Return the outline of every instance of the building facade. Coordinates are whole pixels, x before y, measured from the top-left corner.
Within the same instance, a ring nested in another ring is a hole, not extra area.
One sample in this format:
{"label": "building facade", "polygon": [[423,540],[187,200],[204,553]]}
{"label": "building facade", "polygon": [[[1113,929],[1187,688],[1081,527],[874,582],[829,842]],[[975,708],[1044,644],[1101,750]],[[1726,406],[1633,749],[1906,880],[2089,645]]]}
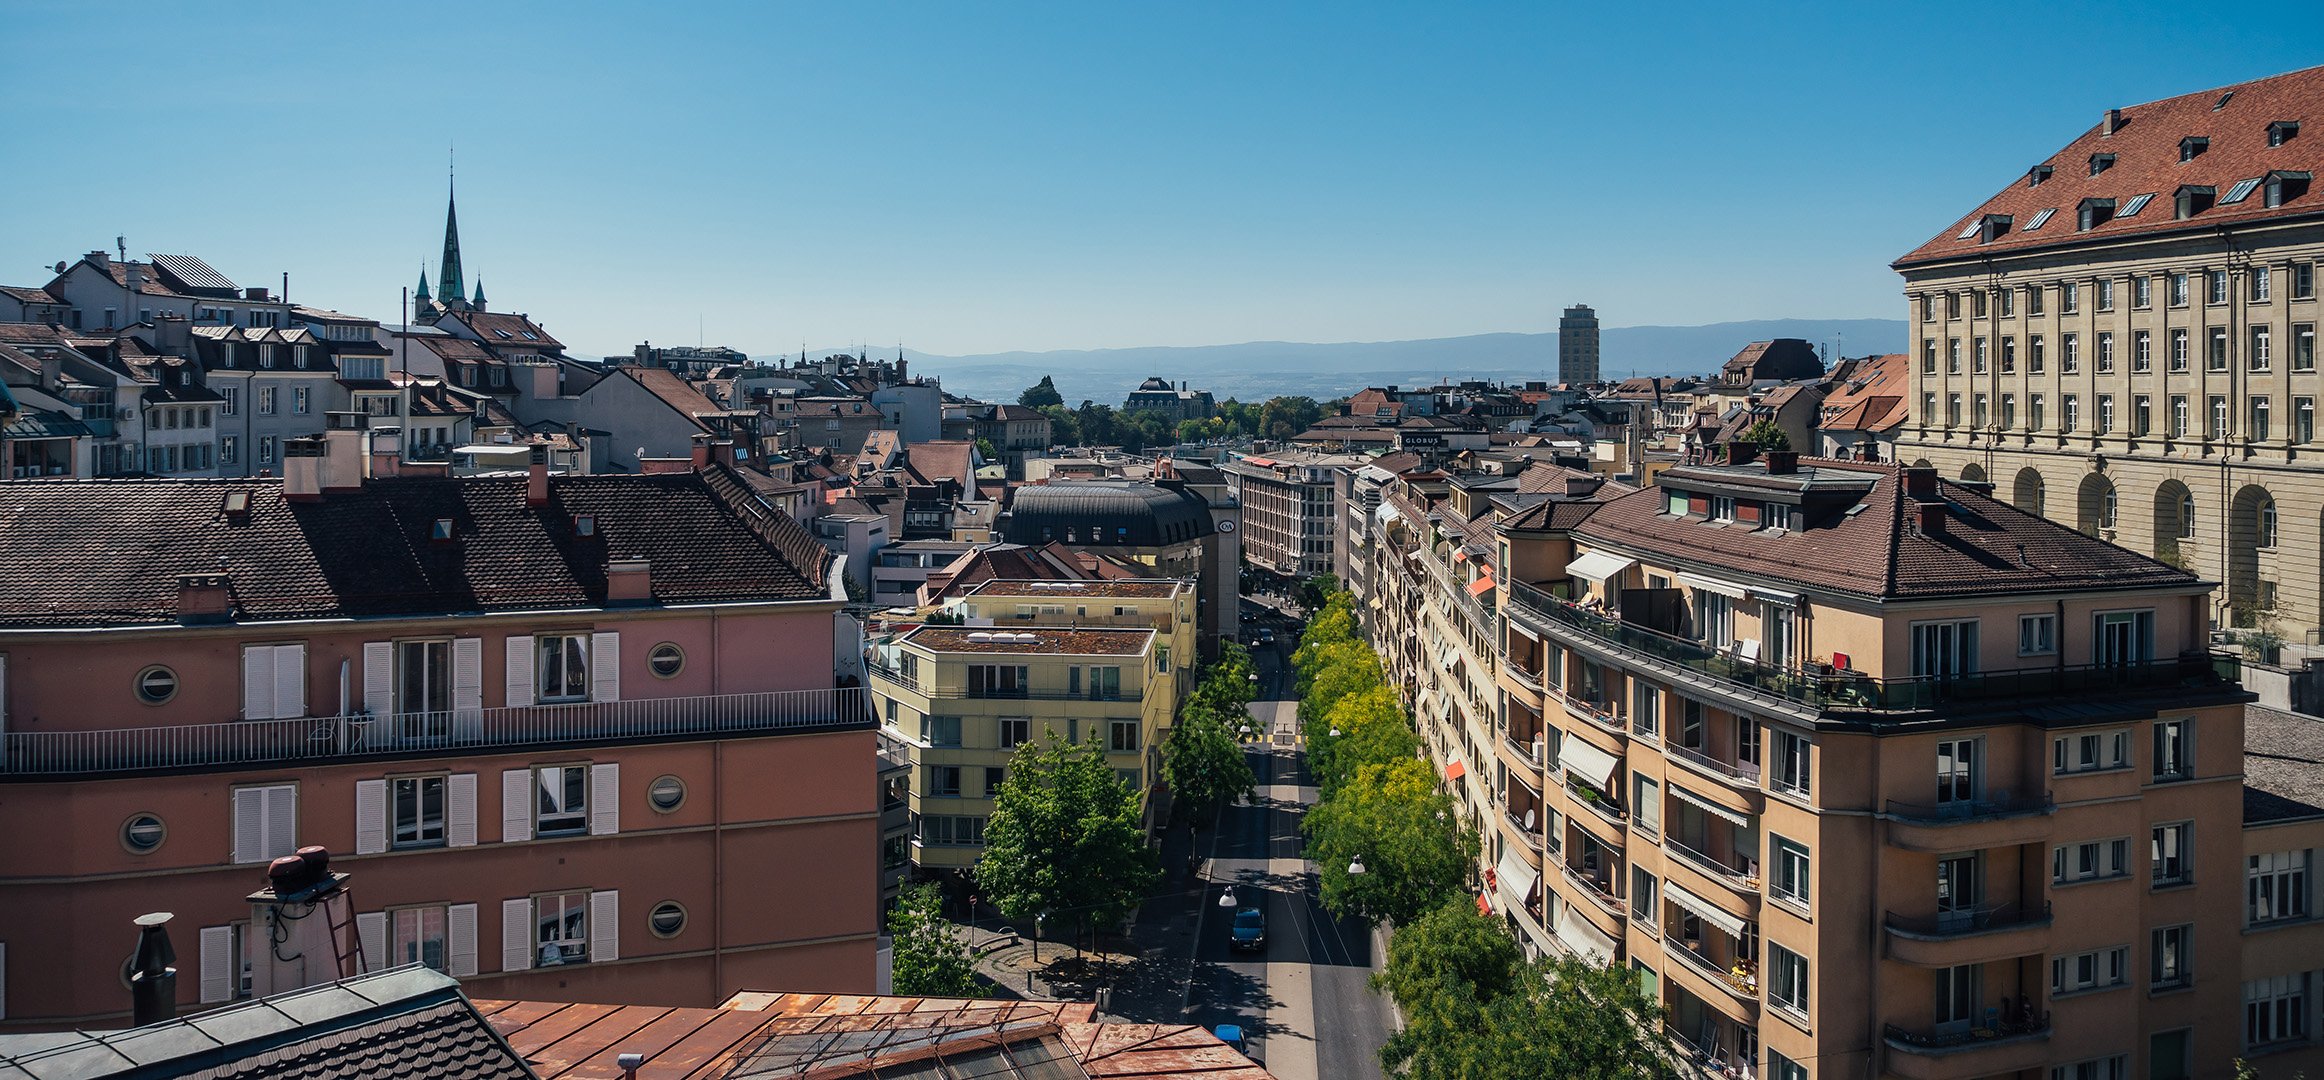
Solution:
{"label": "building facade", "polygon": [[1363,455],[1323,454],[1301,451],[1284,451],[1263,456],[1249,455],[1223,462],[1218,466],[1242,508],[1245,553],[1251,564],[1278,575],[1303,578],[1338,571],[1337,548],[1341,530],[1338,499],[1341,476],[1369,460]]}
{"label": "building facade", "polygon": [[1600,355],[1600,328],[1594,310],[1586,305],[1576,305],[1565,308],[1560,320],[1558,334],[1558,362],[1559,382],[1569,386],[1595,384],[1602,381]]}

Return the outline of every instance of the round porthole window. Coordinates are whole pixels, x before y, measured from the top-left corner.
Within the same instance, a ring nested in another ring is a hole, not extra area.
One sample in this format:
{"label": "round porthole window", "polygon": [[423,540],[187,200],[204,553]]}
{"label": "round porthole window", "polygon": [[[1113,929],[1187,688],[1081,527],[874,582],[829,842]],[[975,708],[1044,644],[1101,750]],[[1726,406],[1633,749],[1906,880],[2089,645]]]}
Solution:
{"label": "round porthole window", "polygon": [[664,679],[673,678],[683,670],[685,658],[682,648],[675,643],[665,642],[657,645],[649,652],[648,659],[649,669],[656,677]]}
{"label": "round porthole window", "polygon": [[684,906],[675,901],[666,900],[656,905],[649,914],[649,928],[655,936],[666,939],[674,937],[683,931],[687,920],[687,912]]}
{"label": "round porthole window", "polygon": [[136,693],[140,700],[150,704],[162,704],[173,698],[178,688],[178,679],[174,672],[166,666],[154,665],[139,672],[134,683]]}
{"label": "round porthole window", "polygon": [[684,804],[687,792],[686,784],[678,776],[665,774],[654,780],[648,790],[649,804],[657,811],[665,813],[673,812]]}
{"label": "round porthole window", "polygon": [[133,854],[142,855],[151,853],[161,845],[166,837],[166,826],[158,816],[149,812],[141,812],[128,818],[122,825],[120,838],[124,848]]}

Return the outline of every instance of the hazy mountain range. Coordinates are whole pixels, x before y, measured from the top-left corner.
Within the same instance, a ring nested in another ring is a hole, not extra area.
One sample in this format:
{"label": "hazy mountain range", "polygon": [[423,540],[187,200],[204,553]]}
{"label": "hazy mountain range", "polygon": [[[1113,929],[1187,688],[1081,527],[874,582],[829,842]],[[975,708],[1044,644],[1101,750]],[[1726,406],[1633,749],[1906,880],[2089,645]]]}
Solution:
{"label": "hazy mountain range", "polygon": [[[949,356],[903,351],[917,372],[939,376],[948,392],[1008,403],[1046,374],[1051,377],[1069,405],[1086,399],[1117,406],[1141,380],[1155,375],[1246,402],[1289,393],[1331,399],[1370,385],[1425,385],[1446,380],[1555,380],[1556,333],[1489,333],[1412,341],[1325,343],[1265,342],[1183,347],[1145,347]],[[1907,346],[1907,326],[1902,320],[1872,319],[1833,320],[1777,319],[1690,326],[1607,327],[1601,334],[1602,371],[1606,377],[1710,373],[1749,342],[1780,337],[1802,338],[1823,346],[1827,357],[1902,352]]]}

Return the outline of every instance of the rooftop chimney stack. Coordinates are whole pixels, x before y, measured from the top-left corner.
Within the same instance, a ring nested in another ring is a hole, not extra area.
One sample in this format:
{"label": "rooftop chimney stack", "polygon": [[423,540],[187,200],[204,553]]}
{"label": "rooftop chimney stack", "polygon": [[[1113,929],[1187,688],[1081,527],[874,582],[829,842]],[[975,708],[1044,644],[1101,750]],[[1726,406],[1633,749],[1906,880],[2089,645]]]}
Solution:
{"label": "rooftop chimney stack", "polygon": [[253,940],[274,942],[273,947],[255,950],[251,960],[252,997],[265,997],[362,974],[364,961],[347,883],[351,875],[330,870],[330,855],[323,847],[309,846],[274,861],[267,869],[267,886],[248,895]]}
{"label": "rooftop chimney stack", "polygon": [[1934,535],[1944,532],[1944,527],[1946,504],[1941,500],[1929,500],[1914,503],[1915,524],[1919,532],[1924,535]]}
{"label": "rooftop chimney stack", "polygon": [[2122,126],[2122,110],[2118,108],[2110,108],[2105,114],[2102,124],[2102,136],[2109,137],[2117,132]]}
{"label": "rooftop chimney stack", "polygon": [[1797,472],[1799,453],[1794,450],[1768,450],[1765,455],[1765,468],[1769,475],[1789,475]]}
{"label": "rooftop chimney stack", "polygon": [[282,444],[283,497],[290,502],[320,502],[323,495],[323,469],[328,447],[327,439],[317,436],[285,438]]}
{"label": "rooftop chimney stack", "polygon": [[691,437],[691,460],[693,469],[699,471],[707,468],[711,460],[710,434],[696,434]]}
{"label": "rooftop chimney stack", "polygon": [[1936,500],[1937,496],[1937,471],[1933,468],[1907,467],[1903,471],[1906,498],[1922,501]]}
{"label": "rooftop chimney stack", "polygon": [[546,506],[549,500],[548,471],[548,446],[536,443],[529,449],[526,497],[526,507],[536,509]]}
{"label": "rooftop chimney stack", "polygon": [[133,999],[133,1025],[140,1027],[166,1022],[175,1018],[176,990],[176,956],[165,926],[174,916],[168,912],[156,912],[141,916],[134,920],[139,929],[139,938],[133,961],[134,969],[129,976]]}
{"label": "rooftop chimney stack", "polygon": [[319,471],[319,484],[324,494],[348,493],[360,490],[367,473],[366,434],[369,418],[364,412],[330,412],[325,415],[326,428],[323,438],[325,452]]}
{"label": "rooftop chimney stack", "polygon": [[178,576],[177,616],[181,625],[194,625],[227,621],[231,616],[231,599],[230,576],[225,574],[188,574]]}

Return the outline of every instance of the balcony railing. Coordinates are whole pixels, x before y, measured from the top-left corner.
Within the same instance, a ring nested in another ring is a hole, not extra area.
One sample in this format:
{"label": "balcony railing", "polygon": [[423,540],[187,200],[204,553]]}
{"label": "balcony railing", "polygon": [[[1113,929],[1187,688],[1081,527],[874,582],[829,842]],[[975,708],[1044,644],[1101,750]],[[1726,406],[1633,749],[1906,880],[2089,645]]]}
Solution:
{"label": "balcony railing", "polygon": [[1947,824],[2051,813],[2055,804],[2047,791],[2018,795],[2006,795],[1980,799],[1956,800],[1941,803],[1925,804],[1890,801],[1886,803],[1886,813],[1893,818],[1920,824]]}
{"label": "balcony railing", "polygon": [[1730,967],[1722,967],[1705,955],[1677,940],[1674,931],[1665,934],[1665,953],[1675,955],[1708,976],[1731,994],[1746,1001],[1757,1001],[1758,987],[1755,971]]}
{"label": "balcony railing", "polygon": [[1543,852],[1546,847],[1545,835],[1540,831],[1538,819],[1535,827],[1527,827],[1521,816],[1514,814],[1505,806],[1498,810],[1502,820],[1509,830],[1521,836],[1535,852]]}
{"label": "balcony railing", "polygon": [[1757,892],[1760,880],[1746,868],[1730,864],[1674,837],[1666,837],[1662,843],[1665,850],[1703,872],[1743,891]]}
{"label": "balcony railing", "polygon": [[1502,740],[1503,746],[1519,760],[1529,762],[1537,768],[1546,768],[1546,740],[1520,740],[1510,733],[1504,733]]}
{"label": "balcony railing", "polygon": [[1626,902],[1613,894],[1610,889],[1561,861],[1557,864],[1563,876],[1589,896],[1601,907],[1618,916],[1627,914]]}
{"label": "balcony railing", "polygon": [[1625,825],[1629,815],[1609,798],[1588,788],[1569,782],[1566,786],[1569,795],[1573,801],[1587,808],[1590,812],[1619,829]]}
{"label": "balcony railing", "polygon": [[1760,770],[1757,764],[1721,761],[1697,750],[1673,743],[1666,743],[1664,747],[1666,754],[1706,770],[1731,783],[1745,787],[1758,787]]}
{"label": "balcony railing", "polygon": [[2051,925],[2052,919],[2051,903],[2043,900],[2039,905],[2013,903],[1974,908],[1923,916],[1905,916],[1890,912],[1885,915],[1885,925],[1893,931],[1920,938],[1944,938]]}
{"label": "balcony railing", "polygon": [[1988,1010],[1993,1016],[1973,1021],[1967,1026],[1948,1025],[1942,1028],[1912,1029],[1894,1024],[1884,1025],[1884,1039],[1894,1048],[1922,1054],[1944,1054],[1972,1050],[2003,1043],[2047,1038],[2052,1030],[2049,1013],[2001,1017],[1998,1010]]}
{"label": "balcony railing", "polygon": [[548,745],[769,734],[872,723],[860,687],[420,713],[343,716],[81,731],[10,732],[0,744],[0,775],[69,775],[311,761],[435,752],[486,751]]}
{"label": "balcony railing", "polygon": [[1506,585],[1516,607],[1611,646],[1639,654],[1728,684],[1743,692],[1770,696],[1834,711],[1917,711],[1968,703],[2137,689],[2226,687],[2240,681],[2240,659],[2231,655],[2206,653],[2113,664],[2052,666],[1939,676],[1884,678],[1848,673],[1820,675],[1750,661],[1690,639],[1676,637],[1583,608],[1519,581]]}

